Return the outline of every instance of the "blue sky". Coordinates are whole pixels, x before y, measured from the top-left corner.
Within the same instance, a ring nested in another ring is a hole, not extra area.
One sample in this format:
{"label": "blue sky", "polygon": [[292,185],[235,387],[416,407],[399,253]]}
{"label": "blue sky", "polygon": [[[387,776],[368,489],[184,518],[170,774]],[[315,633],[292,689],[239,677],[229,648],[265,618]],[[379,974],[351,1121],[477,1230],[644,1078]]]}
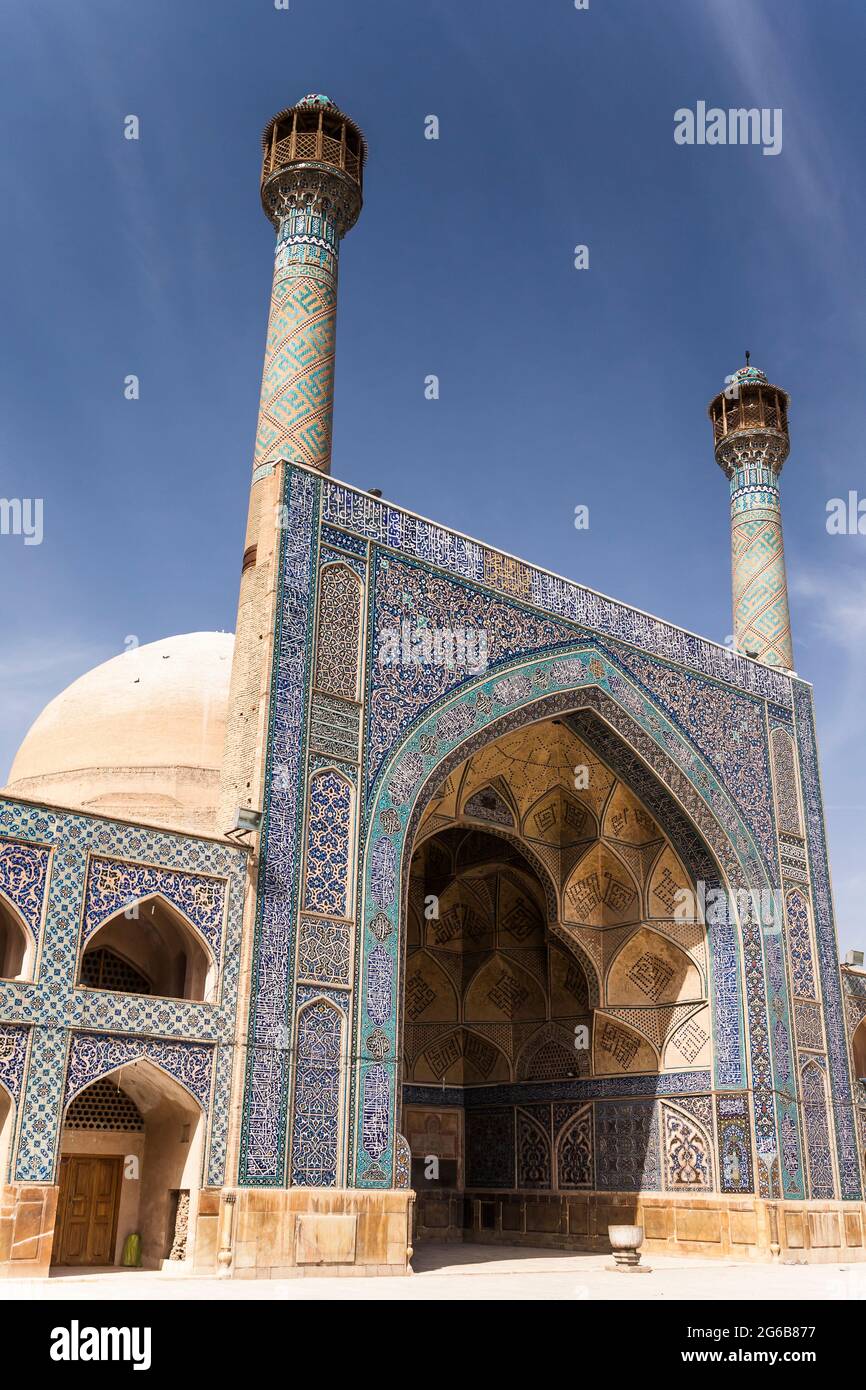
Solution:
{"label": "blue sky", "polygon": [[[268,0],[152,0],[131,7],[112,0],[32,0],[5,16],[0,65],[0,169],[7,213],[0,226],[0,321],[3,343],[0,495],[44,498],[44,543],[0,536],[3,623],[0,777],[41,706],[81,672],[124,649],[124,641],[234,625],[274,240],[257,201],[260,130],[272,113],[310,91],[325,91],[357,120],[370,140],[365,212],[342,248],[333,473],[721,642],[731,633],[727,486],[713,459],[705,406],[750,347],[754,362],[792,393],[792,451],[782,483],[797,670],[815,686],[841,947],[866,946],[864,838],[865,537],[827,535],[827,499],[866,489],[862,457],[866,341],[863,166],[866,93],[862,79],[866,10],[859,0],[595,0],[578,12],[571,0],[424,0],[292,0],[284,12]],[[783,150],[675,145],[674,110],[697,104],[783,108]],[[140,141],[123,139],[125,115],[140,117]],[[590,269],[573,269],[575,244],[590,246]],[[126,374],[140,376],[141,399],[124,400]],[[440,400],[424,400],[424,378],[440,376]],[[574,530],[575,505],[590,507],[589,530]],[[424,140],[427,115],[439,116],[440,140]]]}

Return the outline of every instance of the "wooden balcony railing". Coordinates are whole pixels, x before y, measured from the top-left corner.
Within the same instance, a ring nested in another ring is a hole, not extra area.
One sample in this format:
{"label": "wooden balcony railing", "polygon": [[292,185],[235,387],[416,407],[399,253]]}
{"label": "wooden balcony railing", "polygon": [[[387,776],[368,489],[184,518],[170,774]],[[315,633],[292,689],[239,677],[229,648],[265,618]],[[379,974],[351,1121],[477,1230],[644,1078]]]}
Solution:
{"label": "wooden balcony railing", "polygon": [[299,160],[308,160],[326,163],[342,170],[359,183],[361,178],[361,164],[359,155],[351,150],[347,144],[345,126],[340,139],[327,133],[320,127],[316,130],[291,130],[284,138],[276,139],[277,127],[275,128],[269,151],[265,158],[263,172],[264,177],[289,163]]}

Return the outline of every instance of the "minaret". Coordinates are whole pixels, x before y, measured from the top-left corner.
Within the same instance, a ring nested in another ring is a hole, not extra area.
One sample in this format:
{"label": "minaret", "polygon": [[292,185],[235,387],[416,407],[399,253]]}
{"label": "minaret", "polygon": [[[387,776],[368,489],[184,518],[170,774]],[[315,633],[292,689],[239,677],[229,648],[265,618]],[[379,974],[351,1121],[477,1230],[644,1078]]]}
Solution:
{"label": "minaret", "polygon": [[324,95],[311,95],[272,118],[263,132],[262,205],[277,232],[275,266],[255,451],[256,468],[279,457],[330,472],[338,258],[341,238],[356,222],[361,209],[366,142],[359,128]]}
{"label": "minaret", "polygon": [[737,650],[770,665],[792,670],[793,658],[780,507],[779,476],[790,449],[787,417],[789,398],[786,392],[770,383],[764,373],[750,365],[748,352],[745,365],[732,375],[724,391],[714,398],[708,409],[713,428],[716,461],[729,479],[731,496],[732,566],[734,640]]}
{"label": "minaret", "polygon": [[277,232],[275,260],[240,591],[222,776],[219,830],[230,829],[237,807],[261,808],[267,701],[276,590],[281,492],[280,459],[330,472],[331,454],[338,256],[341,238],[355,224],[361,209],[366,143],[360,128],[325,96],[314,93],[271,118],[262,135],[261,205]]}

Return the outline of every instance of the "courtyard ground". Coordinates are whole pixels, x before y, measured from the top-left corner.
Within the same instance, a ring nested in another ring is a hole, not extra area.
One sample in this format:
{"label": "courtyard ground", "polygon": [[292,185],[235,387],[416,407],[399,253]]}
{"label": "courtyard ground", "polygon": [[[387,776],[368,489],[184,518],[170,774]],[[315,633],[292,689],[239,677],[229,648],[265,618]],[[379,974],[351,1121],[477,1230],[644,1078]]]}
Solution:
{"label": "courtyard ground", "polygon": [[518,1301],[528,1300],[807,1301],[866,1300],[866,1264],[791,1265],[738,1263],[693,1258],[643,1257],[653,1272],[638,1276],[607,1271],[612,1256],[533,1249],[500,1248],[478,1245],[424,1245],[413,1256],[414,1273],[406,1278],[312,1277],[274,1281],[227,1280],[142,1271],[57,1271],[49,1279],[0,1282],[0,1299],[48,1300],[183,1299],[226,1300],[269,1300]]}

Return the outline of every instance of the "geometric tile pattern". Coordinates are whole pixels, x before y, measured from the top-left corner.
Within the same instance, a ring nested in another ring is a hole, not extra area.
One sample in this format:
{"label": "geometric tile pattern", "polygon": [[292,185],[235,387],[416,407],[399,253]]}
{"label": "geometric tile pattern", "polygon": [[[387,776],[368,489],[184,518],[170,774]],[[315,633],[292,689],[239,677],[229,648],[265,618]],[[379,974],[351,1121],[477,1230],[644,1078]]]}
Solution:
{"label": "geometric tile pattern", "polygon": [[[208,1057],[208,1074],[215,1069],[214,1098],[206,1172],[209,1183],[222,1183],[224,1171],[247,853],[242,849],[216,841],[0,798],[0,835],[35,848],[40,857],[51,846],[45,884],[45,918],[38,980],[33,983],[0,982],[0,1025],[12,1024],[32,1035],[21,1100],[21,1128],[13,1172],[19,1181],[46,1182],[54,1181],[68,1054],[76,1035],[87,1033],[98,1037],[98,1046],[126,1048],[131,1038],[140,1056],[144,1047],[168,1048],[174,1058]],[[217,1004],[152,998],[77,987],[78,923],[84,919],[89,863],[116,866],[122,881],[119,906],[126,906],[126,887],[143,881],[184,886],[176,903],[202,931],[216,916],[216,947],[226,918]],[[210,1112],[210,1087],[188,1086]],[[213,893],[219,898],[219,909],[209,907]]]}
{"label": "geometric tile pattern", "polygon": [[[574,692],[685,808],[690,824],[733,889],[777,889],[780,829],[789,834],[783,850],[793,865],[797,824],[790,790],[802,782],[813,893],[812,912],[828,1034],[828,1067],[834,1094],[850,1095],[827,979],[835,946],[828,888],[815,861],[826,854],[819,799],[817,815],[803,742],[803,719],[811,719],[811,694],[782,671],[754,662],[545,572],[343,485],[290,468],[285,471],[292,501],[282,539],[277,664],[273,695],[248,1085],[241,1181],[279,1184],[283,1179],[290,1064],[285,1043],[297,927],[299,810],[305,805],[306,712],[311,697],[319,504],[329,563],[340,553],[366,558],[371,543],[378,607],[369,621],[361,778],[367,802],[337,817],[340,877],[346,840],[344,910],[355,897],[354,866],[363,864],[350,1036],[358,1035],[361,1057],[349,1067],[349,1128],[356,1155],[348,1179],[363,1186],[387,1186],[394,1178],[398,1084],[401,926],[399,915],[404,839],[413,833],[421,797],[478,746],[529,719],[567,713]],[[750,1192],[758,1175],[763,1194],[801,1196],[804,1182],[786,962],[787,937],[763,922],[726,918],[708,938],[713,972],[715,1113],[649,1103],[674,1083],[670,1077],[635,1077],[628,1082],[646,1101],[624,1100],[619,1078],[594,1094],[597,1153],[599,1132],[610,1153],[607,1182],[674,1186],[717,1181],[725,1192]],[[489,669],[475,674],[421,664],[391,668],[375,660],[377,629],[430,624],[486,629]],[[521,1122],[500,1086],[485,1087],[466,1113],[504,1111],[494,1122],[510,1134],[510,1171],[540,1172],[556,1131],[546,1129],[531,1098],[565,1103],[542,1082],[521,1082]],[[345,913],[331,902],[323,940],[298,946],[305,976],[343,983],[351,956],[327,935]],[[848,1145],[843,1104],[837,1130],[843,1186],[854,1196],[856,1144]],[[767,727],[791,720],[797,700],[797,760],[776,736],[772,775]],[[683,1074],[674,1091],[695,1105],[710,1087]],[[323,746],[314,770],[338,778]],[[742,970],[746,985],[745,1018],[735,983]],[[719,1141],[718,1178],[712,1176],[714,1128]],[[599,1078],[565,1083],[572,1088],[604,1085]],[[349,734],[344,766],[359,756]],[[328,963],[332,946],[341,953],[339,967]],[[754,1100],[744,1085],[747,1058]],[[760,1161],[751,1152],[753,1123]],[[325,826],[324,808],[310,823]]]}
{"label": "geometric tile pattern", "polygon": [[318,690],[353,700],[357,698],[358,668],[360,643],[362,586],[359,580],[346,563],[324,565],[320,574],[320,608],[318,629],[315,684]]}
{"label": "geometric tile pattern", "polygon": [[349,968],[351,949],[348,925],[344,922],[332,921],[322,918],[302,916],[300,921],[298,963],[298,973],[302,978],[315,979],[327,984],[350,985]]}
{"label": "geometric tile pattern", "polygon": [[756,470],[738,469],[731,476],[731,510],[734,631],[739,650],[752,653],[762,661],[791,670],[793,661],[778,486],[768,480],[775,476],[768,470],[761,470],[761,486],[752,485],[749,474]]}
{"label": "geometric tile pattern", "polygon": [[339,238],[336,222],[316,211],[294,210],[282,220],[277,234],[274,274],[259,411],[254,466],[281,458],[319,468],[330,466]]}
{"label": "geometric tile pattern", "polygon": [[[791,682],[780,672],[732,654],[729,649],[707,641],[634,608],[524,562],[517,562],[527,578],[521,587],[530,593],[533,608],[578,624],[596,634],[603,634],[769,700],[787,709],[791,709]],[[322,488],[322,519],[329,524],[332,543],[338,532],[352,533],[471,581],[485,583],[494,590],[498,587],[484,558],[490,548],[327,477]],[[513,580],[506,592],[513,593]]]}
{"label": "geometric tile pattern", "polygon": [[618,1191],[660,1191],[662,1187],[657,1105],[642,1102],[596,1102],[595,1117],[596,1184],[599,1190]]}
{"label": "geometric tile pattern", "polygon": [[314,529],[317,518],[317,481],[309,472],[293,469],[286,471],[286,514],[289,522],[281,530],[281,576],[274,686],[272,690],[257,902],[256,935],[245,1099],[238,1181],[245,1185],[282,1186],[286,1178],[285,1157],[290,1075],[286,1059],[290,1029],[290,1009],[304,793],[305,700],[310,684],[310,659],[314,605]]}
{"label": "geometric tile pattern", "polygon": [[475,1188],[512,1188],[515,1184],[515,1111],[509,1108],[473,1111],[467,1114],[467,1186]]}
{"label": "geometric tile pattern", "polygon": [[796,679],[792,682],[796,719],[796,729],[812,888],[812,906],[828,1052],[829,1077],[832,1100],[831,1113],[835,1127],[841,1196],[843,1200],[861,1200],[862,1186],[855,1117],[853,1111],[849,1066],[838,964],[838,950],[831,896],[822,796],[819,777],[811,688]]}
{"label": "geometric tile pattern", "polygon": [[805,1000],[796,1000],[795,1005],[795,1015],[798,1047],[819,1051],[824,1051],[824,1042],[821,1018],[821,1009],[818,1003]]}

